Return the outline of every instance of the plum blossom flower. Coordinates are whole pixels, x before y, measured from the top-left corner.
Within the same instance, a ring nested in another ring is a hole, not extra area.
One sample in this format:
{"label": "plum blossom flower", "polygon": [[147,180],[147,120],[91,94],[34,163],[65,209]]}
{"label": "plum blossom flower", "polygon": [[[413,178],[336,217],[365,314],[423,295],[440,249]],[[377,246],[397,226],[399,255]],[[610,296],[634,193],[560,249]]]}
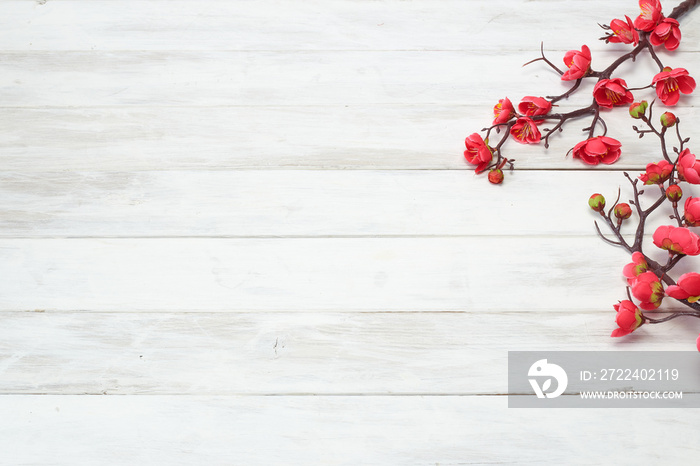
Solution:
{"label": "plum blossom flower", "polygon": [[515,114],[514,108],[510,100],[506,97],[507,98],[502,99],[495,105],[493,110],[495,118],[493,122],[494,125],[504,123],[511,119]]}
{"label": "plum blossom flower", "polygon": [[649,268],[644,255],[640,252],[634,252],[632,255],[632,262],[626,265],[623,269],[623,275],[627,280],[629,285],[632,285],[636,280],[637,276],[647,271]]}
{"label": "plum blossom flower", "polygon": [[546,115],[550,111],[552,106],[551,102],[541,97],[525,96],[521,101],[518,106],[518,110],[524,115],[529,116],[533,116]]}
{"label": "plum blossom flower", "polygon": [[687,198],[684,207],[684,216],[686,223],[690,226],[700,226],[700,198],[691,196]]}
{"label": "plum blossom flower", "polygon": [[639,4],[641,11],[640,15],[634,20],[634,26],[638,29],[644,31],[652,31],[656,25],[660,22],[663,17],[662,12],[662,7],[659,0],[639,0]]}
{"label": "plum blossom flower", "polygon": [[686,69],[682,68],[671,69],[670,67],[665,67],[663,71],[654,76],[652,83],[656,88],[657,95],[665,105],[671,106],[676,105],[679,100],[681,91],[684,94],[691,94],[696,86],[695,80],[691,77]]}
{"label": "plum blossom flower", "polygon": [[645,185],[662,184],[669,179],[673,169],[673,165],[664,159],[656,163],[651,163],[647,164],[645,173],[639,175],[639,178]]}
{"label": "plum blossom flower", "polygon": [[636,30],[632,21],[626,14],[625,17],[626,21],[619,19],[613,19],[610,23],[610,27],[613,33],[614,34],[607,38],[608,42],[615,43],[621,43],[638,45],[639,41],[639,35],[637,30]]}
{"label": "plum blossom flower", "polygon": [[515,123],[511,128],[510,133],[515,140],[523,144],[535,144],[540,142],[541,138],[541,134],[535,121],[528,117],[524,116],[517,119]]}
{"label": "plum blossom flower", "polygon": [[678,48],[681,37],[681,32],[679,28],[679,23],[677,20],[670,18],[665,18],[657,25],[655,27],[648,37],[652,45],[657,46],[663,44],[667,50],[672,51]]}
{"label": "plum blossom flower", "polygon": [[612,332],[611,337],[620,337],[631,333],[644,323],[644,318],[641,312],[633,302],[628,300],[624,300],[613,306],[617,313],[616,322],[619,327]]}
{"label": "plum blossom flower", "polygon": [[681,275],[676,285],[672,285],[667,288],[666,293],[670,297],[681,300],[686,300],[692,303],[697,302],[700,298],[700,274],[692,272]]}
{"label": "plum blossom flower", "polygon": [[621,152],[621,143],[615,139],[603,136],[599,136],[588,139],[577,144],[573,149],[573,158],[579,158],[585,163],[591,165],[597,165],[600,163],[611,164],[619,159]]}
{"label": "plum blossom flower", "polygon": [[639,308],[646,310],[653,310],[658,308],[662,301],[664,294],[663,286],[654,272],[648,271],[639,274],[630,286],[630,290],[633,296],[640,301]]}
{"label": "plum blossom flower", "polygon": [[610,109],[616,105],[621,105],[633,103],[633,95],[627,88],[627,84],[622,78],[615,78],[613,79],[603,79],[599,81],[596,84],[593,90],[593,95],[595,100],[599,106]]}
{"label": "plum blossom flower", "polygon": [[581,51],[574,50],[568,51],[565,55],[563,60],[568,69],[561,77],[561,79],[566,81],[579,79],[584,77],[589,71],[591,62],[591,56],[590,49],[585,45],[583,45]]}
{"label": "plum blossom flower", "polygon": [[465,139],[466,150],[464,151],[464,155],[467,162],[473,165],[477,165],[475,172],[479,173],[483,172],[490,162],[491,162],[493,155],[487,144],[478,133],[474,133]]}
{"label": "plum blossom flower", "polygon": [[676,227],[669,225],[662,225],[656,229],[652,237],[654,245],[662,249],[667,250],[671,253],[690,255],[694,256],[700,254],[700,237],[685,227]]}
{"label": "plum blossom flower", "polygon": [[700,162],[697,161],[695,156],[686,147],[679,155],[678,161],[676,165],[680,179],[692,184],[700,184]]}

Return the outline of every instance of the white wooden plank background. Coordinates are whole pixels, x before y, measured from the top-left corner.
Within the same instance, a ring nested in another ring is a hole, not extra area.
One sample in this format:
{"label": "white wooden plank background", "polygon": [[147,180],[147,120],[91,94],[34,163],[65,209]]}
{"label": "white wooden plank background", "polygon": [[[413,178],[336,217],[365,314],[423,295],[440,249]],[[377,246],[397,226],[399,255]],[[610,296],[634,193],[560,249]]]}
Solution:
{"label": "white wooden plank background", "polygon": [[[592,169],[563,156],[582,137],[580,121],[552,140],[551,150],[508,144],[507,152],[521,167],[498,188],[473,175],[461,156],[465,136],[489,124],[492,106],[499,98],[558,94],[568,87],[542,65],[520,66],[538,55],[540,40],[558,64],[564,51],[589,44],[598,69],[626,48],[601,44],[598,23],[638,12],[637,1],[463,0],[299,1],[6,0],[0,3],[0,413],[0,464],[597,464],[692,464],[698,455],[696,412],[688,410],[507,410],[507,350],[693,350],[700,322],[679,319],[664,326],[644,328],[625,339],[611,339],[615,301],[625,298],[621,270],[628,256],[596,239],[586,201],[593,191],[613,196],[617,186],[627,187],[621,170],[634,174],[659,157],[657,149],[635,138],[623,109],[608,118],[611,135],[623,141],[624,156],[616,166]],[[683,40],[679,52],[661,54],[668,63],[700,75],[699,11],[682,20]],[[631,85],[646,85],[655,70],[643,60],[619,70]],[[699,115],[693,99],[685,96],[675,110],[688,123]],[[587,100],[585,95],[561,103],[563,111]],[[695,128],[685,123],[684,132],[695,140]],[[680,270],[698,269],[691,259]]]}

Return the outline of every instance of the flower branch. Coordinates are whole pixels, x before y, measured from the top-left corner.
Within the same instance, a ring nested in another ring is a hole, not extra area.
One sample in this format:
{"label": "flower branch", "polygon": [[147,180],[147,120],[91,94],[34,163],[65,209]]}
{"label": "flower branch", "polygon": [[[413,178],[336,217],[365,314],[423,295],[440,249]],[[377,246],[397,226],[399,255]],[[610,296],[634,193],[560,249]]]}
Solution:
{"label": "flower branch", "polygon": [[[587,137],[566,152],[587,165],[614,164],[622,155],[622,143],[608,135],[607,112],[620,107],[626,108],[630,116],[640,122],[631,129],[641,138],[650,135],[658,139],[660,148],[659,162],[647,164],[645,172],[634,178],[627,172],[622,173],[631,185],[632,197],[628,202],[620,202],[621,191],[618,187],[617,199],[607,208],[604,196],[596,193],[589,198],[589,206],[602,217],[602,222],[594,221],[595,231],[604,242],[625,249],[633,261],[624,266],[622,273],[627,281],[627,298],[614,305],[618,327],[611,334],[615,337],[625,336],[645,324],[659,324],[683,316],[700,317],[700,273],[691,272],[674,279],[674,269],[686,256],[700,256],[700,237],[692,229],[700,226],[700,198],[686,195],[684,205],[679,205],[690,185],[700,185],[700,162],[686,146],[690,139],[681,136],[680,121],[672,112],[665,112],[655,120],[653,116],[654,105],[675,106],[683,95],[692,94],[697,84],[685,68],[665,66],[658,49],[677,50],[682,38],[679,20],[698,4],[700,0],[686,0],[677,5],[668,16],[664,16],[659,0],[639,0],[640,13],[633,21],[628,15],[601,25],[606,34],[600,39],[607,43],[627,44],[632,47],[602,69],[594,69],[591,51],[586,44],[563,55],[564,68],[559,67],[545,55],[544,44],[540,43],[540,56],[522,66],[543,62],[557,73],[561,81],[574,83],[562,94],[544,97],[524,96],[516,106],[507,97],[500,99],[493,109],[493,124],[482,130],[486,134],[473,133],[465,139],[464,159],[479,173],[488,172],[488,180],[495,185],[504,181],[503,167],[514,168],[514,160],[505,156],[506,144],[510,139],[522,144],[542,144],[548,149],[553,134],[562,132],[569,121],[590,117],[590,124],[582,128]],[[646,54],[659,70],[643,85],[631,88],[622,77],[615,76],[623,63],[636,61]],[[662,212],[662,208],[670,209],[668,216],[672,223],[658,226],[652,234],[653,245],[667,253],[665,261],[659,263],[643,252],[647,221]],[[584,79],[595,80],[590,103],[568,112],[555,113],[551,110],[555,104],[581,91]],[[673,299],[686,307],[658,320],[644,313],[657,311],[665,300]],[[658,187],[658,196],[650,198],[648,207],[643,205],[644,185]],[[624,222],[636,222],[633,239],[627,239],[622,232]],[[655,94],[651,104],[642,99],[635,100],[634,94],[645,91]],[[679,145],[671,147],[669,128],[674,128]],[[609,233],[603,234],[601,223],[607,226]],[[697,345],[700,351],[700,336]]]}
{"label": "flower branch", "polygon": [[[641,14],[633,21],[625,14],[625,20],[613,19],[610,24],[600,26],[608,33],[601,39],[608,43],[632,44],[633,48],[599,71],[593,70],[591,51],[585,44],[578,50],[570,50],[563,57],[565,70],[560,69],[544,53],[544,43],[540,43],[540,57],[527,62],[524,66],[542,61],[555,71],[562,81],[573,81],[573,85],[565,92],[559,95],[543,97],[525,96],[516,108],[508,98],[501,99],[494,108],[494,121],[483,139],[476,132],[467,138],[464,155],[468,163],[476,166],[475,172],[499,170],[504,158],[512,167],[514,160],[504,156],[503,151],[509,135],[516,141],[523,144],[537,144],[543,141],[545,149],[550,147],[551,137],[554,133],[561,132],[568,121],[586,116],[592,116],[590,124],[583,129],[588,138],[572,148],[573,158],[590,165],[611,164],[618,160],[621,154],[619,140],[607,136],[608,128],[601,111],[631,104],[634,98],[632,92],[653,87],[659,99],[666,105],[674,105],[679,101],[680,95],[692,93],[696,83],[684,68],[665,67],[655,50],[659,48],[674,50],[680,45],[681,34],[678,20],[697,4],[699,0],[687,0],[678,5],[668,17],[663,17],[659,0],[639,0]],[[660,69],[644,87],[630,88],[623,78],[613,78],[613,73],[628,60],[634,61],[645,50]],[[596,79],[591,104],[567,113],[551,113],[552,105],[578,92],[584,79]],[[494,128],[498,131],[502,128],[507,129],[494,148],[488,143]],[[503,182],[503,173],[489,175],[489,181]],[[554,126],[540,130],[538,126],[551,121]],[[638,131],[641,138],[651,130]]]}

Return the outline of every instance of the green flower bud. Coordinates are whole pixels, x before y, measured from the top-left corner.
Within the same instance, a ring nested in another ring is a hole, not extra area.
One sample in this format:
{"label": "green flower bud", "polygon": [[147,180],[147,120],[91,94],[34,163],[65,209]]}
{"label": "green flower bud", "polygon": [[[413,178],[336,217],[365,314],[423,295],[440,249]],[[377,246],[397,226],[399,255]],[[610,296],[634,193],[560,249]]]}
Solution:
{"label": "green flower bud", "polygon": [[605,207],[605,199],[603,195],[596,193],[590,197],[588,202],[591,209],[597,212],[601,212]]}
{"label": "green flower bud", "polygon": [[628,219],[632,214],[632,210],[628,203],[620,203],[615,206],[614,211],[615,216],[619,219],[622,220]]}
{"label": "green flower bud", "polygon": [[676,124],[677,119],[675,115],[670,112],[666,112],[660,116],[661,125],[667,128],[672,127]]}
{"label": "green flower bud", "polygon": [[641,119],[644,115],[648,106],[648,102],[644,101],[632,103],[629,108],[629,113],[632,118],[637,119]]}
{"label": "green flower bud", "polygon": [[673,184],[675,185],[670,185],[666,190],[666,198],[672,202],[677,203],[681,199],[683,195],[682,190],[679,185]]}

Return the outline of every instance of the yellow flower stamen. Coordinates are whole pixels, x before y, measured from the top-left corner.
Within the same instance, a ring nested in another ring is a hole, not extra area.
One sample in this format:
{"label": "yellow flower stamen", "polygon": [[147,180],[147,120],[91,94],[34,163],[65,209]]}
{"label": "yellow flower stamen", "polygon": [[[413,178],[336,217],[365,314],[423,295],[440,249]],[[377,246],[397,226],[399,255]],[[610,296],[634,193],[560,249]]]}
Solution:
{"label": "yellow flower stamen", "polygon": [[675,92],[679,88],[676,80],[672,78],[670,78],[666,80],[664,87],[666,92]]}
{"label": "yellow flower stamen", "polygon": [[620,94],[617,93],[608,89],[606,89],[605,94],[608,99],[614,104],[615,104],[622,100]]}

